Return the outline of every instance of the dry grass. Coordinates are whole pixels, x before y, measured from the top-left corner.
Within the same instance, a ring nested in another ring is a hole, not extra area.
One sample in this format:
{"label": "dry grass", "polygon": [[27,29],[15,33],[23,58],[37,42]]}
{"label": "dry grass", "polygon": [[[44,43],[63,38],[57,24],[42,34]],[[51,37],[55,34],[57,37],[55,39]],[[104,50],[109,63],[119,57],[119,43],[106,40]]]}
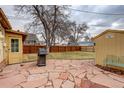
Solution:
{"label": "dry grass", "polygon": [[77,51],[79,52],[75,51],[77,52],[65,52],[55,53],[51,53],[46,57],[49,59],[67,59],[78,60],[87,59],[91,59],[95,58],[95,53],[93,52],[87,52]]}

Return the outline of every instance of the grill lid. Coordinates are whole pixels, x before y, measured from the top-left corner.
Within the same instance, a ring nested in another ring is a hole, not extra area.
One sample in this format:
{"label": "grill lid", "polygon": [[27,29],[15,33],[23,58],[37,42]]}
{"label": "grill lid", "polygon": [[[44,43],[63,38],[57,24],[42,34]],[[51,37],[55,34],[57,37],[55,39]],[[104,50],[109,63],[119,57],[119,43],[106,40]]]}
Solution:
{"label": "grill lid", "polygon": [[47,54],[47,49],[45,48],[39,48],[38,54],[40,55],[43,54]]}

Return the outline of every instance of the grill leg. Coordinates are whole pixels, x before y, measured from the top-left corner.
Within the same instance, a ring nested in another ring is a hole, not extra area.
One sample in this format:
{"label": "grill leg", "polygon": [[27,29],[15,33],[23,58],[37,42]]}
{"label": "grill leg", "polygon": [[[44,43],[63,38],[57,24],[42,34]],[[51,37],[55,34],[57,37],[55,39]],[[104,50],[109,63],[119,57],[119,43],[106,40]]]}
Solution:
{"label": "grill leg", "polygon": [[38,59],[37,66],[41,67],[42,66],[46,66],[46,55],[42,55],[38,56]]}

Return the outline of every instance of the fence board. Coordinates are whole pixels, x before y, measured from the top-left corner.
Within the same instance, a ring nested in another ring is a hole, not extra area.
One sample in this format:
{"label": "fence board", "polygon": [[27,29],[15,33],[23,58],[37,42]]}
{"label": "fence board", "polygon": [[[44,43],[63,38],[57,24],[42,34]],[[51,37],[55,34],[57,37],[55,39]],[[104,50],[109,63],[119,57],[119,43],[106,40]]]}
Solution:
{"label": "fence board", "polygon": [[[94,46],[51,46],[50,48],[50,52],[61,52],[74,51],[79,51],[90,52],[94,52],[95,48],[94,50]],[[37,45],[23,45],[23,52],[24,54],[33,53],[38,53],[38,49],[41,48],[45,48],[45,46]]]}

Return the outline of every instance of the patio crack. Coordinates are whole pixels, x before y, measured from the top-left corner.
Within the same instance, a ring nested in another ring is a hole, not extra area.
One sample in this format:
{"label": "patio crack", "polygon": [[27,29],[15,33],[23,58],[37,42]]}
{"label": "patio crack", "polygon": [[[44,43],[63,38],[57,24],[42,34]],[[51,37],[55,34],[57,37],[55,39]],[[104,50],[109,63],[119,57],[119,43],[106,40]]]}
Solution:
{"label": "patio crack", "polygon": [[[76,88],[76,85],[74,76],[71,74],[73,73],[67,72],[72,76],[73,80],[73,81],[69,79],[66,79],[74,83],[74,88]],[[63,84],[65,82],[64,80]]]}
{"label": "patio crack", "polygon": [[19,86],[21,87],[19,88],[25,88],[19,84],[18,84],[14,87]]}
{"label": "patio crack", "polygon": [[118,82],[123,83],[124,83],[124,82],[121,81],[111,77],[112,76],[108,76],[112,73],[106,73],[103,71],[99,71],[103,73],[101,74],[103,74],[108,77]]}
{"label": "patio crack", "polygon": [[112,79],[121,83],[124,83],[124,82],[111,77],[111,76],[108,75],[110,74],[106,75],[107,76]]}
{"label": "patio crack", "polygon": [[[50,72],[48,72],[47,83],[46,84],[48,83],[49,82],[53,83],[51,85],[54,89],[53,81],[49,79],[51,78],[49,78]],[[45,86],[47,85],[43,86],[47,88],[47,86]]]}
{"label": "patio crack", "polygon": [[99,71],[103,73],[101,74],[103,74],[112,79],[121,83],[124,83],[124,82],[121,81],[111,77],[112,76],[108,76],[112,73],[106,73],[103,71]]}

